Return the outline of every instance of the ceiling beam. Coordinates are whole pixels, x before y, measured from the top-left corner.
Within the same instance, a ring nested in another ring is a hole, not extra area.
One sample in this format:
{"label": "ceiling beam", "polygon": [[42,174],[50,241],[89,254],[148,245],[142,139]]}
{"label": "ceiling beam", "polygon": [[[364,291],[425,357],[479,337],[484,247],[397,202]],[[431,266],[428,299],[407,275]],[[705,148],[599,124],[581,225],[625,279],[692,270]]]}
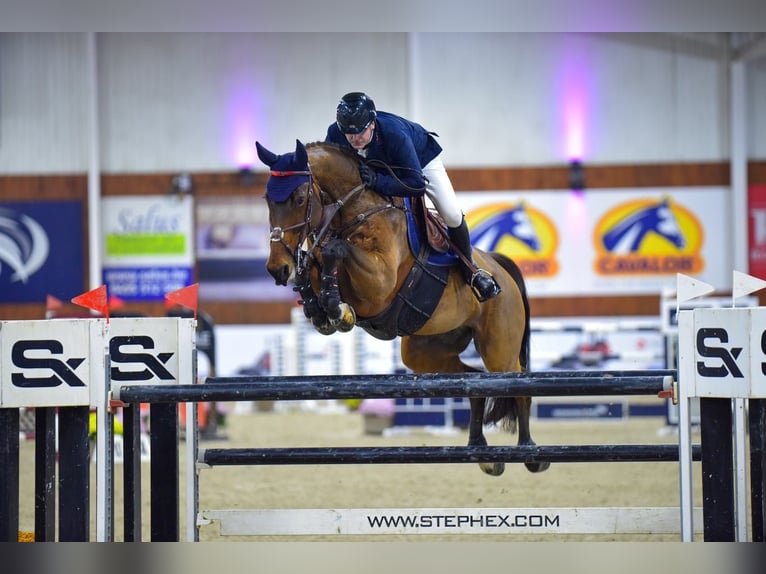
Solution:
{"label": "ceiling beam", "polygon": [[741,46],[734,50],[733,55],[734,59],[747,62],[766,57],[766,33],[759,33]]}

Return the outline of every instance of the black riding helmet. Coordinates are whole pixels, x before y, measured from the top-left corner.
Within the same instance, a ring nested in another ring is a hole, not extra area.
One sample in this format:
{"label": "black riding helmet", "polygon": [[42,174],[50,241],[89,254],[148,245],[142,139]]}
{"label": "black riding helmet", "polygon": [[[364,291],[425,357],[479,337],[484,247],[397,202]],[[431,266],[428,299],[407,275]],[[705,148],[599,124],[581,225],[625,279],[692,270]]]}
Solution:
{"label": "black riding helmet", "polygon": [[337,124],[341,132],[345,134],[358,134],[365,130],[376,117],[376,110],[375,105],[372,99],[364,93],[360,92],[351,92],[342,97],[337,107],[336,114],[336,118]]}

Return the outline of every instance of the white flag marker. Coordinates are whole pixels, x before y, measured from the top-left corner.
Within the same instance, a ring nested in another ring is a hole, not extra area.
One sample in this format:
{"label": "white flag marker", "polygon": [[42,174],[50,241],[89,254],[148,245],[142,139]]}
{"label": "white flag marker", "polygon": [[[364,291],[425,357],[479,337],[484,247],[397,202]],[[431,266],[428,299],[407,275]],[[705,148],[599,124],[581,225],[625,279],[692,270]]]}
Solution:
{"label": "white flag marker", "polygon": [[735,270],[733,271],[732,290],[732,304],[736,299],[760,290],[766,287],[766,281],[756,277]]}
{"label": "white flag marker", "polygon": [[687,275],[677,273],[677,287],[676,291],[677,295],[677,303],[681,303],[707,294],[712,292],[716,289],[711,285]]}

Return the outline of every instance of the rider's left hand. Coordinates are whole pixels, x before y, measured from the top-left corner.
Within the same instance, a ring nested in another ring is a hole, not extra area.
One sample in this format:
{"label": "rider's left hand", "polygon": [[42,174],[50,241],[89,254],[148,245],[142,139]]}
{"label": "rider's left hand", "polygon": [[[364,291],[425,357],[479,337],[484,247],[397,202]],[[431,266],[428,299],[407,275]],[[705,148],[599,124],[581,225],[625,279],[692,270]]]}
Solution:
{"label": "rider's left hand", "polygon": [[377,177],[376,172],[370,168],[367,164],[362,163],[359,168],[359,172],[361,179],[365,186],[374,190]]}

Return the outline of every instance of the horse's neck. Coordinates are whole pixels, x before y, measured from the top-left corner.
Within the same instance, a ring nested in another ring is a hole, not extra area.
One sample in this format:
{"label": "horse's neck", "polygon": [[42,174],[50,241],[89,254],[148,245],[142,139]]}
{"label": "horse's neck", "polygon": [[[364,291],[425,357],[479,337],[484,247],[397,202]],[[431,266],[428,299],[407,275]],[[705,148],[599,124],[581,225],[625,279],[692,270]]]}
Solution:
{"label": "horse's neck", "polygon": [[349,197],[343,203],[338,212],[340,226],[345,227],[354,226],[361,223],[369,218],[386,218],[394,228],[391,232],[400,232],[399,228],[395,225],[400,218],[404,221],[403,212],[399,209],[390,208],[396,203],[390,198],[386,198],[368,189],[362,189]]}
{"label": "horse's neck", "polygon": [[[392,200],[366,188],[357,189],[361,182],[357,175],[358,171],[358,166],[353,155],[342,148],[338,148],[324,144],[308,147],[310,163],[314,164],[312,168],[322,193],[322,202],[326,213],[335,209],[336,225],[345,226],[352,225],[357,218],[377,210],[382,206],[393,203]],[[383,210],[399,212],[401,210]]]}
{"label": "horse's neck", "polygon": [[318,179],[322,197],[322,202],[326,207],[335,205],[339,206],[339,214],[345,221],[356,217],[372,208],[390,203],[387,199],[371,190],[361,187],[361,181],[356,178],[343,178],[336,177]]}

